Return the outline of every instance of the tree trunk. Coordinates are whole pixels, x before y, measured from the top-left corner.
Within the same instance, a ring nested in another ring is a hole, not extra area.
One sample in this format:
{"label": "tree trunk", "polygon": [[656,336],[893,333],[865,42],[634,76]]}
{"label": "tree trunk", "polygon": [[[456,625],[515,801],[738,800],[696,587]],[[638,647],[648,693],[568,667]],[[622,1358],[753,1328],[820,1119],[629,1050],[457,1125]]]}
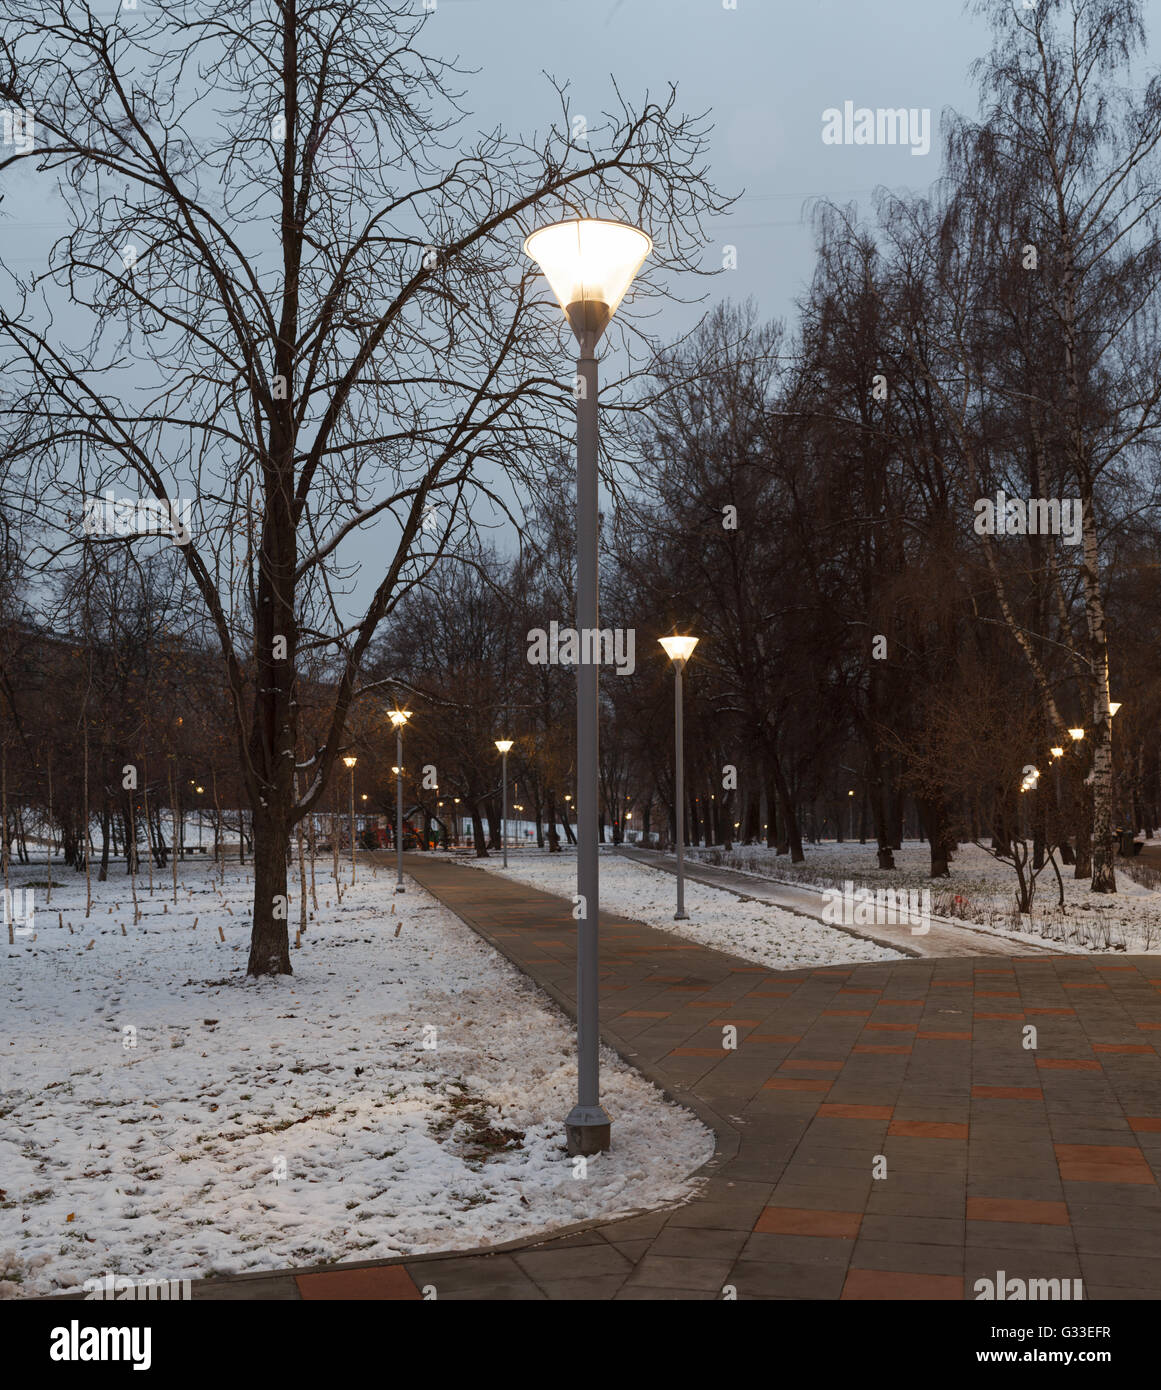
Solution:
{"label": "tree trunk", "polygon": [[253,820],[254,844],[254,889],[251,946],[246,975],[254,976],[291,974],[288,927],[287,863],[289,838],[285,822],[275,818],[267,807],[264,814],[255,813]]}

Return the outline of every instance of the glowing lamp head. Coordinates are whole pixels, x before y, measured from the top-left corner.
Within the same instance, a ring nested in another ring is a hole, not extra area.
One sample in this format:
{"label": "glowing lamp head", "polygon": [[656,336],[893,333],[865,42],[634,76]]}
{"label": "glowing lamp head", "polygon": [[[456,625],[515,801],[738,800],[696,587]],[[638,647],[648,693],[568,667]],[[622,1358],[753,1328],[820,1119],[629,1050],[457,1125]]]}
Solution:
{"label": "glowing lamp head", "polygon": [[1119,709],[1122,707],[1121,702],[1109,702],[1109,713],[1110,717],[1115,716]]}
{"label": "glowing lamp head", "polygon": [[1070,728],[1068,732],[1074,741],[1079,741],[1083,739],[1085,735],[1085,732],[1083,728]]}
{"label": "glowing lamp head", "polygon": [[1063,747],[1057,746],[1053,746],[1050,751],[1054,759],[1063,756],[1064,751]]}
{"label": "glowing lamp head", "polygon": [[639,229],[612,220],[580,218],[555,223],[532,232],[524,242],[524,252],[539,265],[579,341],[598,342],[653,245],[651,238]]}
{"label": "glowing lamp head", "polygon": [[684,666],[690,657],[699,640],[697,637],[685,636],[671,636],[658,639],[669,658],[680,666]]}
{"label": "glowing lamp head", "polygon": [[389,711],[389,717],[392,724],[395,728],[400,729],[405,725],[411,716],[411,711],[395,710]]}
{"label": "glowing lamp head", "polygon": [[348,769],[352,769],[356,766],[357,758],[349,755],[343,757],[344,764]]}
{"label": "glowing lamp head", "polygon": [[495,740],[495,746],[502,754],[506,754],[510,750],[513,745],[513,741],[507,739]]}

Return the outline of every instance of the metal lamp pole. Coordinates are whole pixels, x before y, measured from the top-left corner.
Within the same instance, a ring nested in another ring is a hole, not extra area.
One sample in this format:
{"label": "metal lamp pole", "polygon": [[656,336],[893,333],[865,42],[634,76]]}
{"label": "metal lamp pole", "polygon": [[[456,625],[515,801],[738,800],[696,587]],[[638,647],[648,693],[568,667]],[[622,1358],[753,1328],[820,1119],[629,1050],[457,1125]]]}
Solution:
{"label": "metal lamp pole", "polygon": [[352,886],[355,882],[356,870],[355,821],[355,806],[354,771],[358,759],[353,756],[345,756],[343,762],[350,771],[350,826],[351,848]]}
{"label": "metal lamp pole", "polygon": [[559,302],[579,344],[575,382],[577,429],[576,559],[577,571],[576,622],[582,650],[577,665],[577,987],[578,1101],[565,1120],[568,1152],[587,1156],[610,1148],[612,1124],[599,1099],[599,985],[598,750],[599,654],[597,647],[599,571],[597,345],[653,244],[640,230],[613,221],[579,218],[540,228],[525,240],[524,251],[539,265]]}
{"label": "metal lamp pole", "polygon": [[508,868],[507,847],[507,819],[508,815],[507,774],[507,755],[512,745],[512,740],[496,740],[495,745],[502,755],[502,781],[503,785],[501,834],[503,861],[503,867]]}
{"label": "metal lamp pole", "polygon": [[683,670],[699,639],[695,637],[675,636],[658,639],[673,663],[675,674],[675,832],[677,871],[677,905],[674,920],[688,920],[684,902],[684,790],[683,725]]}
{"label": "metal lamp pole", "polygon": [[396,894],[405,892],[403,880],[403,849],[402,842],[403,796],[402,780],[403,768],[402,745],[402,730],[411,715],[411,711],[396,710],[390,712],[389,716],[396,731],[397,743],[397,762],[396,766],[397,792],[396,844],[397,852],[397,877]]}

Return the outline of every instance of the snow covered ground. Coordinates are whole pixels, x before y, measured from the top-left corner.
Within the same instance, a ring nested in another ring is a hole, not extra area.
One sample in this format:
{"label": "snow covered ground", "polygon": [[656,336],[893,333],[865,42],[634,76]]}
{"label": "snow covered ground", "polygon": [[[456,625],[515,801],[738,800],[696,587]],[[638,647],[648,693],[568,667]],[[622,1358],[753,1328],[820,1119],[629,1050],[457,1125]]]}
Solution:
{"label": "snow covered ground", "polygon": [[[685,887],[685,905],[690,920],[674,922],[676,886],[675,875],[605,853],[600,860],[600,895],[602,908],[777,969],[904,958],[900,953],[769,904],[742,901],[732,893],[687,880]],[[463,861],[567,898],[576,892],[576,850],[563,849],[560,853],[532,852],[510,856],[510,868],[505,872],[498,858]]]}
{"label": "snow covered ground", "polygon": [[[50,908],[37,887],[34,935],[2,939],[0,1070],[0,1297],[73,1290],[106,1272],[173,1279],[476,1246],[680,1199],[693,1190],[689,1175],[713,1154],[712,1135],[607,1051],[603,1059],[603,1099],[614,1119],[615,1148],[578,1174],[563,1145],[562,1122],[576,1094],[572,1027],[531,983],[412,882],[397,916],[391,874],[363,869],[338,904],[328,862],[318,862],[318,915],[292,957],[294,977],[246,981],[248,877],[234,864],[220,889],[212,864],[182,864],[177,904],[164,875],[155,873],[153,894],[139,887],[142,917],[137,924],[122,868],[94,888],[97,904],[86,922],[83,878],[58,865]],[[44,865],[13,870],[13,889],[45,878]]]}
{"label": "snow covered ground", "polygon": [[[932,911],[937,915],[1015,931],[1028,929],[1015,909],[1016,873],[1009,863],[1000,863],[979,845],[960,845],[950,866],[950,879],[931,880],[929,847],[923,842],[907,841],[894,853],[895,871],[878,870],[875,845],[828,842],[804,845],[805,862],[797,865],[763,846],[736,846],[729,854],[719,849],[690,850],[689,857],[754,875],[824,888],[841,887],[848,879],[858,886],[932,889]],[[1072,948],[1105,951],[1112,949],[1135,953],[1161,952],[1161,892],[1133,880],[1128,865],[1144,878],[1148,872],[1135,867],[1140,861],[1116,859],[1117,894],[1092,894],[1088,880],[1076,880],[1070,867],[1060,866],[1066,907],[1059,908],[1059,886],[1050,864],[1039,875],[1033,905],[1031,933],[1067,943]]]}

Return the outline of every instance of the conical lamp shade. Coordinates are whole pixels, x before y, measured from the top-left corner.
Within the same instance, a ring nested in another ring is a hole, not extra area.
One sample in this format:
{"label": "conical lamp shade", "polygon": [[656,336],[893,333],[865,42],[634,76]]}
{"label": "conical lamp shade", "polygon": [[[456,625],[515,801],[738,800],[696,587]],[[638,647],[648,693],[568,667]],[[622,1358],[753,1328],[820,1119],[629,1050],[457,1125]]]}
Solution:
{"label": "conical lamp shade", "polygon": [[538,263],[579,339],[584,332],[602,334],[654,244],[641,230],[621,223],[599,219],[573,219],[543,227],[529,235],[524,244],[525,253]]}

